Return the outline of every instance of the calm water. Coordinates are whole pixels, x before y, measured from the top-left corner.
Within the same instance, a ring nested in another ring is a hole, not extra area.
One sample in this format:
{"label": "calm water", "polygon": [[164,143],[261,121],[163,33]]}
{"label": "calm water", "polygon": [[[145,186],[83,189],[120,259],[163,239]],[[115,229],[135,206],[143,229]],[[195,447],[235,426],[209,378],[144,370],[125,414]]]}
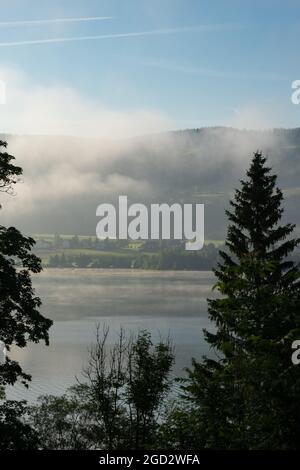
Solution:
{"label": "calm water", "polygon": [[211,328],[207,316],[207,297],[213,298],[211,290],[214,280],[212,272],[116,270],[70,269],[50,269],[33,278],[37,294],[43,299],[42,313],[55,321],[50,333],[50,346],[32,345],[23,350],[14,350],[13,355],[34,378],[28,391],[18,385],[9,389],[9,398],[35,400],[37,396],[45,393],[60,394],[75,381],[88,357],[88,349],[93,340],[96,323],[109,324],[112,342],[121,326],[135,332],[141,329],[149,329],[155,341],[161,336],[170,335],[175,346],[176,359],[173,374],[182,376],[184,367],[189,366],[191,357],[199,357],[208,350],[203,339],[202,328]]}

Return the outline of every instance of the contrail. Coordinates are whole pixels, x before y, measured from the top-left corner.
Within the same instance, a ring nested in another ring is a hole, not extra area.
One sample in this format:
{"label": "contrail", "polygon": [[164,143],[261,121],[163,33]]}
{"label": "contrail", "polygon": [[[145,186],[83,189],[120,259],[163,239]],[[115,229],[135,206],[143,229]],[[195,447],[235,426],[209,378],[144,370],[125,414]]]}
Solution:
{"label": "contrail", "polygon": [[11,21],[4,21],[6,22],[1,21],[0,23],[0,27],[15,27],[31,25],[50,24],[55,23],[59,23],[82,22],[87,22],[96,21],[109,20],[114,18],[115,17],[105,16],[96,16],[94,17],[61,18],[48,19],[34,20]]}
{"label": "contrail", "polygon": [[9,42],[4,42],[0,43],[0,47],[19,46],[26,45],[43,44],[56,43],[69,42],[80,41],[95,40],[117,38],[135,37],[144,36],[161,35],[189,31],[189,29],[181,28],[173,29],[158,30],[135,32],[121,33],[100,35],[82,36],[71,37],[57,38],[41,39]]}
{"label": "contrail", "polygon": [[30,40],[7,42],[1,42],[0,47],[24,46],[26,45],[45,44],[57,43],[70,42],[81,41],[96,40],[118,38],[124,38],[146,36],[164,35],[187,32],[198,31],[204,31],[216,31],[222,29],[222,26],[226,29],[228,28],[228,25],[203,25],[204,26],[192,27],[172,28],[166,29],[135,32],[119,33],[99,35],[83,36],[70,37],[52,38],[44,39]]}

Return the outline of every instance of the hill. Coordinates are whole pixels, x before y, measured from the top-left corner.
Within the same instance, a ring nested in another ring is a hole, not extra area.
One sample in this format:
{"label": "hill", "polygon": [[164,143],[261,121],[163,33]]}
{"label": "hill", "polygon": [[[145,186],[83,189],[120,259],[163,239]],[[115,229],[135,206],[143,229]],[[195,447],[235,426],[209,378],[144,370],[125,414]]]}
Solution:
{"label": "hill", "polygon": [[286,201],[286,211],[285,218],[300,225],[299,209],[300,195],[300,128],[256,131],[217,127],[170,132],[121,141],[109,141],[61,136],[1,136],[9,142],[9,151],[16,156],[18,162],[24,169],[24,183],[18,186],[18,197],[5,201],[1,216],[4,224],[16,225],[26,231],[41,233],[68,233],[86,235],[95,234],[96,221],[95,209],[101,202],[115,202],[120,194],[126,194],[131,202],[196,202],[205,203],[206,239],[224,239],[225,225],[224,209],[249,164],[252,153],[258,149],[268,155],[270,164],[279,176],[279,184],[284,190]]}

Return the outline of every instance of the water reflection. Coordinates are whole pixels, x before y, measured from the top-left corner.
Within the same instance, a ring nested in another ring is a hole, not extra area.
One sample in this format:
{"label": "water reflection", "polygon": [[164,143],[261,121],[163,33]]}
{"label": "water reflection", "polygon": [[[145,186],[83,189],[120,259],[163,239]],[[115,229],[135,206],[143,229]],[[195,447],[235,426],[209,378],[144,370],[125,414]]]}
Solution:
{"label": "water reflection", "polygon": [[9,398],[25,398],[32,401],[41,393],[61,394],[69,386],[74,383],[74,376],[79,375],[83,364],[87,359],[89,345],[92,343],[96,322],[105,323],[110,326],[111,342],[115,339],[121,326],[127,330],[136,331],[140,329],[149,329],[155,341],[161,336],[171,336],[175,346],[176,362],[173,373],[177,375],[182,375],[184,367],[189,366],[192,356],[197,357],[208,351],[202,335],[202,328],[210,328],[207,312],[206,297],[213,297],[211,290],[214,280],[213,273],[207,272],[155,271],[68,269],[46,270],[34,279],[35,291],[43,300],[42,313],[55,321],[50,333],[50,346],[32,345],[23,350],[14,350],[13,355],[33,377],[32,385],[27,392],[19,385],[9,389]]}

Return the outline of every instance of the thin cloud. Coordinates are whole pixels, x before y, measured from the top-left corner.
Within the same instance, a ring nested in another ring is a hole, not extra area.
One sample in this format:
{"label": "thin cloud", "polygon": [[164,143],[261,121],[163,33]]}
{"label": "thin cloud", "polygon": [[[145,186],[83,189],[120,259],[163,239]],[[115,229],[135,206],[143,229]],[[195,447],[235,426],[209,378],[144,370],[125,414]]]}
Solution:
{"label": "thin cloud", "polygon": [[182,65],[171,63],[167,61],[163,61],[154,59],[144,59],[137,62],[142,66],[164,70],[171,72],[189,74],[193,75],[206,76],[216,78],[225,78],[226,74],[221,71],[197,67],[191,67],[186,65]]}
{"label": "thin cloud", "polygon": [[78,36],[74,37],[52,38],[34,40],[30,40],[9,42],[4,42],[0,43],[0,47],[18,46],[40,44],[58,43],[67,42],[82,41],[95,40],[117,38],[138,37],[143,36],[164,35],[177,33],[189,31],[193,29],[187,28],[172,28],[174,29],[155,30],[135,32],[121,33],[108,34],[102,35]]}
{"label": "thin cloud", "polygon": [[228,79],[247,80],[286,81],[290,79],[288,77],[273,73],[249,73],[229,72],[220,70],[206,69],[208,68],[190,66],[185,64],[177,64],[167,61],[152,59],[147,59],[137,60],[133,58],[131,60],[138,63],[142,66],[164,70],[170,72],[186,74],[191,75],[211,77],[211,78]]}
{"label": "thin cloud", "polygon": [[0,21],[0,27],[15,27],[30,26],[46,24],[68,23],[79,22],[85,22],[100,21],[113,19],[115,17],[107,16],[96,16],[92,17],[87,17],[65,18],[44,19],[38,20],[32,20],[10,21]]}
{"label": "thin cloud", "polygon": [[240,28],[240,25],[220,24],[214,24],[210,25],[203,25],[195,27],[190,27],[170,28],[158,30],[140,31],[136,32],[118,33],[107,34],[101,35],[79,36],[72,37],[50,38],[43,39],[5,42],[0,42],[0,47],[7,47],[22,46],[40,44],[45,44],[69,42],[82,41],[95,40],[119,38],[123,38],[147,36],[165,35],[189,32],[209,32],[233,29],[236,27]]}

